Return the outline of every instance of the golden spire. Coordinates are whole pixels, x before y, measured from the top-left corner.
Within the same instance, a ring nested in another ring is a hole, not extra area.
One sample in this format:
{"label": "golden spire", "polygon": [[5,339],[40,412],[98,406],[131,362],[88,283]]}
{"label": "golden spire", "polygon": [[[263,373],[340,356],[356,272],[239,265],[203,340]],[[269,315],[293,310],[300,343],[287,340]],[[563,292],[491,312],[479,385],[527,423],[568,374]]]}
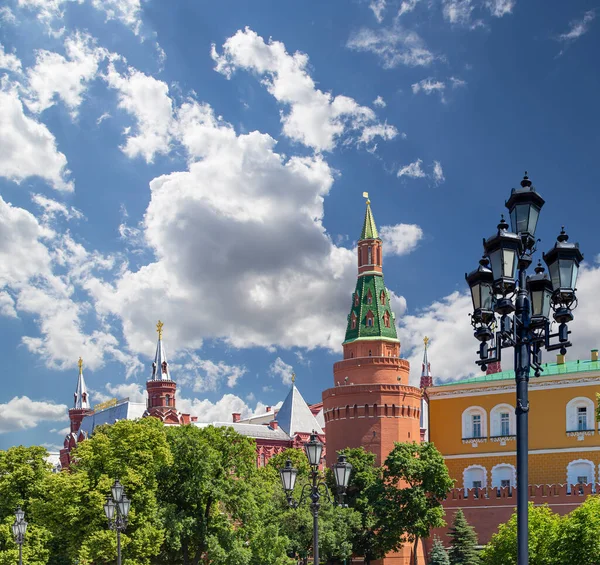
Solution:
{"label": "golden spire", "polygon": [[423,340],[423,341],[426,349],[428,346],[428,344],[430,340],[431,339],[426,336],[425,336]]}
{"label": "golden spire", "polygon": [[81,357],[80,357],[78,361],[79,372],[80,376],[82,373],[83,361]]}
{"label": "golden spire", "polygon": [[161,320],[159,320],[156,326],[156,330],[158,333],[159,339],[161,342],[162,338],[163,328],[164,325]]}
{"label": "golden spire", "polygon": [[291,377],[292,383],[293,384],[294,384],[296,379],[296,375],[293,371],[292,375],[292,379]]}

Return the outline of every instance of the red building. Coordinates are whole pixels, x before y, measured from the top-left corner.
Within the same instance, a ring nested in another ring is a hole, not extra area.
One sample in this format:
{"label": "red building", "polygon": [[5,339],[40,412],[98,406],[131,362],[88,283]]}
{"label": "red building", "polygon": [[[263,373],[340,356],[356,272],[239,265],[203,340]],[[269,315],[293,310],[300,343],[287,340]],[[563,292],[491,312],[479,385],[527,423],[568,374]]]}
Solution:
{"label": "red building", "polygon": [[[358,244],[358,273],[356,287],[352,297],[343,349],[343,360],[333,364],[333,387],[323,391],[323,404],[329,452],[333,454],[346,447],[363,447],[375,454],[378,465],[383,463],[396,442],[421,441],[421,390],[409,385],[409,361],[400,358],[400,342],[396,333],[395,316],[391,309],[389,291],[384,285],[382,264],[383,250],[368,199],[365,218]],[[397,553],[388,556],[381,562],[385,565],[407,565],[411,563],[412,548],[409,543]]]}
{"label": "red building", "polygon": [[61,468],[66,469],[70,464],[70,451],[90,436],[98,425],[112,424],[121,419],[128,419],[132,420],[144,417],[154,417],[160,419],[165,425],[230,426],[242,435],[255,439],[257,446],[257,465],[262,466],[274,455],[292,447],[302,447],[313,431],[317,433],[321,441],[325,443],[322,415],[322,404],[316,405],[311,410],[293,382],[290,391],[279,410],[271,411],[242,420],[239,414],[233,414],[231,422],[219,422],[203,423],[197,422],[197,417],[181,413],[176,406],[176,382],[172,380],[163,339],[163,324],[159,321],[157,325],[158,339],[150,379],[146,382],[147,399],[146,403],[131,401],[127,398],[118,400],[114,399],[91,408],[83,374],[83,361],[79,359],[79,371],[73,407],[69,410],[70,428],[59,456]]}

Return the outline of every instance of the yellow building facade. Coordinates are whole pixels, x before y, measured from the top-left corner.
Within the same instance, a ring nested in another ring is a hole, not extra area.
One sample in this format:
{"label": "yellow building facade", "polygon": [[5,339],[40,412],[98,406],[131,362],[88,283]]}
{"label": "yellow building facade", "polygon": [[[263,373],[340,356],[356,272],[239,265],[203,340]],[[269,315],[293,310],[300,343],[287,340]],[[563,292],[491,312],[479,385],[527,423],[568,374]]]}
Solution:
{"label": "yellow building facade", "polygon": [[[438,385],[427,389],[429,400],[428,428],[431,440],[443,455],[456,487],[462,489],[516,487],[516,451],[515,384],[514,371],[505,371]],[[593,350],[588,360],[544,364],[543,376],[530,378],[529,447],[529,485],[568,484],[595,484],[600,482],[600,436],[596,417],[597,395],[600,391],[600,367],[597,350]]]}

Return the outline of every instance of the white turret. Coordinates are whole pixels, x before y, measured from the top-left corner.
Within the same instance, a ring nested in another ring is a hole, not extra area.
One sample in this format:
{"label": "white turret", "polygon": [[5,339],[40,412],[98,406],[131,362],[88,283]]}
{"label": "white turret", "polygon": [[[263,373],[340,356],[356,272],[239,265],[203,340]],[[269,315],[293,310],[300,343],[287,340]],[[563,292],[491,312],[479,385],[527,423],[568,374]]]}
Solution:
{"label": "white turret", "polygon": [[79,372],[76,391],[74,395],[74,409],[90,409],[89,399],[82,370],[83,366],[83,362],[81,356],[78,361]]}
{"label": "white turret", "polygon": [[162,338],[162,329],[164,324],[159,320],[157,324],[158,339],[154,361],[152,365],[152,373],[150,381],[171,380],[169,369]]}

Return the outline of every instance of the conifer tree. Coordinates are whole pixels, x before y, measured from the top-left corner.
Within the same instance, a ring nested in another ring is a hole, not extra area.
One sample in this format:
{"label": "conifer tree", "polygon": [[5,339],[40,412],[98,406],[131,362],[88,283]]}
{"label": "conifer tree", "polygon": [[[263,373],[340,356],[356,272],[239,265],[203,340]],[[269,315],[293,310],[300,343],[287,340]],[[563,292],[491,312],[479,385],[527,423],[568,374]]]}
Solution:
{"label": "conifer tree", "polygon": [[453,524],[448,534],[452,541],[450,549],[448,553],[450,565],[479,565],[480,559],[475,546],[478,544],[477,536],[472,526],[468,524],[463,512],[459,509],[456,513],[454,519]]}
{"label": "conifer tree", "polygon": [[450,565],[449,557],[440,539],[436,536],[433,541],[432,549],[430,554],[429,565]]}

